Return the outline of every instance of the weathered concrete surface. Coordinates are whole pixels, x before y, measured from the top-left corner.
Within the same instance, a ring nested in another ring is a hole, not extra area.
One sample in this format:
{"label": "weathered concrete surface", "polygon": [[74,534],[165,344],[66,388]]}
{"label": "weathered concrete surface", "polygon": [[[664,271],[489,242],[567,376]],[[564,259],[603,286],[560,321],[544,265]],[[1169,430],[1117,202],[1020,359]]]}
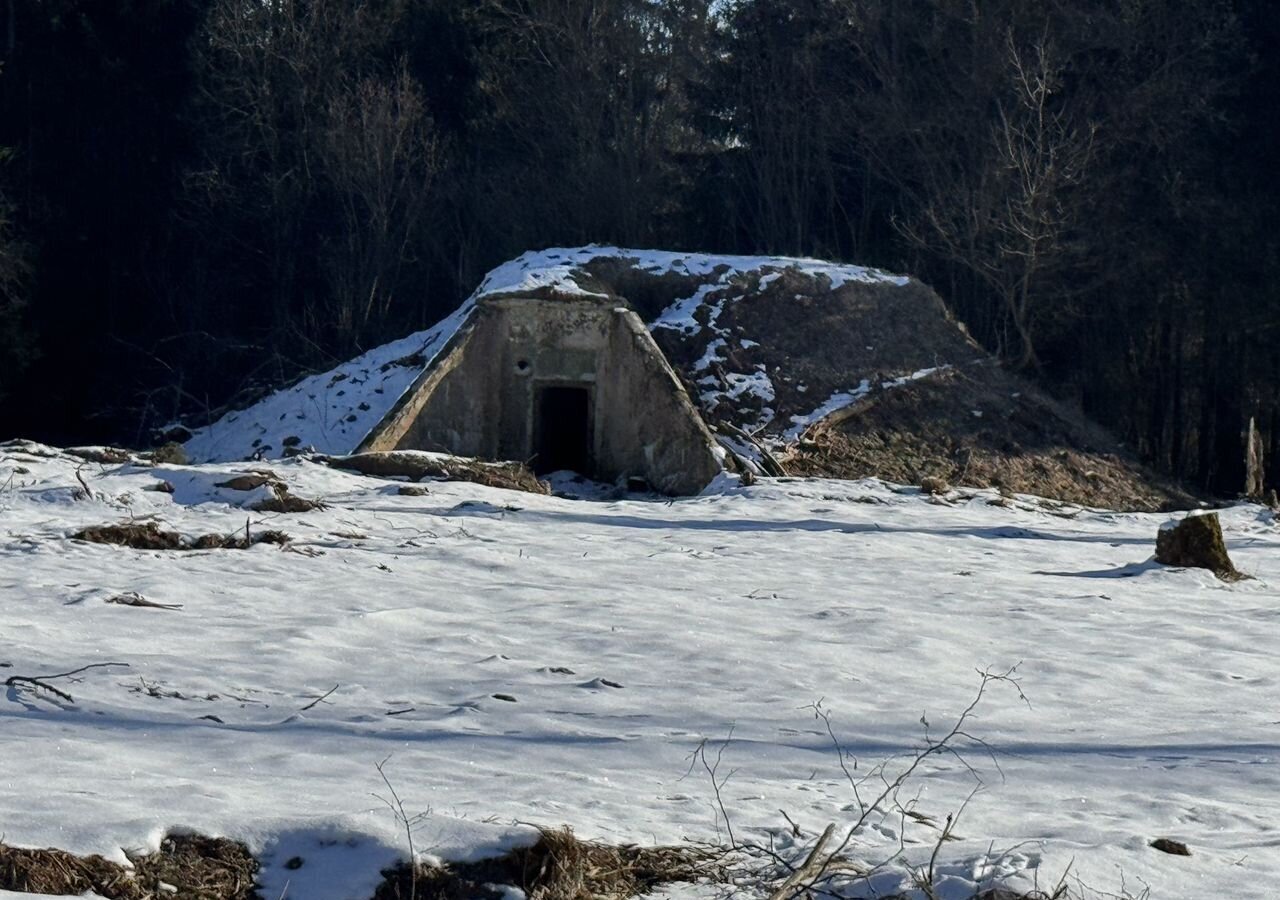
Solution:
{"label": "weathered concrete surface", "polygon": [[483,301],[462,333],[414,385],[394,411],[361,445],[360,451],[420,449],[491,459],[513,459],[537,464],[538,392],[544,387],[561,386],[585,389],[589,398],[590,471],[583,474],[608,482],[637,476],[668,495],[697,493],[721,470],[713,438],[674,373],[636,314],[613,301],[506,298]]}

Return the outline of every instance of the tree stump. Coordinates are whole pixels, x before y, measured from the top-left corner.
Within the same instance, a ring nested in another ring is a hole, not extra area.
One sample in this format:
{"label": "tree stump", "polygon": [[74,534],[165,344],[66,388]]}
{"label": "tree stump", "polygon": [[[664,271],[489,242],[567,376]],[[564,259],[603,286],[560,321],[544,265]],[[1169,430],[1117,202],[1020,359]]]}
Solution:
{"label": "tree stump", "polygon": [[1228,555],[1217,512],[1188,516],[1179,522],[1166,524],[1158,531],[1155,560],[1164,565],[1210,569],[1219,578],[1226,581],[1235,581],[1246,577],[1235,568]]}

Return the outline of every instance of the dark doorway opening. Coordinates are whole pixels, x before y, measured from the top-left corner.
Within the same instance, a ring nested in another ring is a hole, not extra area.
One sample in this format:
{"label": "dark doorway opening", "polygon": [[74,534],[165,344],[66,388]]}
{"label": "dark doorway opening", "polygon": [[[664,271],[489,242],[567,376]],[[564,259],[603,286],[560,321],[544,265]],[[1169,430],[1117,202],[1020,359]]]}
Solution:
{"label": "dark doorway opening", "polygon": [[560,385],[541,387],[536,394],[534,465],[535,472],[542,474],[560,470],[569,470],[588,476],[593,474],[591,454],[592,437],[590,393],[589,388]]}

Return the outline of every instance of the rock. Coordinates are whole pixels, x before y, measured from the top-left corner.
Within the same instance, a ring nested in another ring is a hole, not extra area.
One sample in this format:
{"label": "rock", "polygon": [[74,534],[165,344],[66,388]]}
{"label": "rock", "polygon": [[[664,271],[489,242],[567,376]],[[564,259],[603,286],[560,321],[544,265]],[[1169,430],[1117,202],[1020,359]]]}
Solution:
{"label": "rock", "polygon": [[402,496],[422,496],[426,495],[430,492],[427,487],[420,485],[403,485],[398,488],[397,493]]}
{"label": "rock", "polygon": [[943,495],[949,492],[951,489],[950,485],[944,480],[940,478],[932,476],[926,476],[921,479],[920,488],[921,492],[930,495]]}
{"label": "rock", "polygon": [[1180,521],[1162,526],[1157,536],[1155,561],[1166,565],[1208,569],[1223,580],[1234,581],[1245,577],[1235,568],[1228,555],[1217,513],[1206,513],[1195,515],[1190,515]]}
{"label": "rock", "polygon": [[1158,838],[1150,842],[1151,847],[1171,855],[1190,856],[1191,854],[1186,844],[1181,842],[1166,838]]}

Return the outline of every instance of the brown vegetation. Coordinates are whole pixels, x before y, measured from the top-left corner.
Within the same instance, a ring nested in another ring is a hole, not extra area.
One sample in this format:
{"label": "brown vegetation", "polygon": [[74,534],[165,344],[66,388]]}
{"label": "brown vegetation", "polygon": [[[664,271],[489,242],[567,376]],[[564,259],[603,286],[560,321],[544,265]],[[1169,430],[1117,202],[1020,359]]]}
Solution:
{"label": "brown vegetation", "polygon": [[541,494],[550,494],[550,487],[544,482],[540,481],[526,465],[516,462],[485,462],[467,458],[444,456],[415,451],[388,451],[363,453],[337,457],[317,457],[317,461],[323,462],[335,468],[354,471],[366,475],[385,478],[433,479],[470,482],[488,486]]}
{"label": "brown vegetation", "polygon": [[474,900],[478,898],[500,898],[505,894],[491,886],[515,886],[532,900],[618,900],[639,896],[664,883],[719,880],[718,853],[691,847],[661,847],[613,846],[578,839],[569,828],[543,829],[539,839],[532,847],[520,848],[499,857],[468,864],[453,864],[445,867],[419,866],[416,871],[405,864],[383,872],[385,877],[373,900],[407,900],[412,896],[426,900]]}
{"label": "brown vegetation", "polygon": [[134,454],[127,449],[112,447],[73,447],[64,451],[69,455],[91,462],[107,465],[114,465],[127,463],[133,460]]}
{"label": "brown vegetation", "polygon": [[[0,889],[38,894],[76,895],[91,891],[109,900],[153,900],[160,897],[177,896],[187,900],[257,900],[254,884],[258,864],[243,844],[225,839],[188,835],[169,835],[162,840],[159,851],[153,854],[131,856],[132,870],[96,855],[81,858],[57,849],[18,849],[0,843]],[[166,889],[163,885],[171,885],[177,893]]]}
{"label": "brown vegetation", "polygon": [[108,524],[86,528],[72,534],[71,539],[103,544],[112,544],[146,550],[179,550],[244,549],[260,543],[283,545],[289,541],[288,535],[276,530],[263,530],[252,533],[247,524],[245,531],[228,534],[208,534],[192,538],[174,531],[166,531],[154,522]]}

